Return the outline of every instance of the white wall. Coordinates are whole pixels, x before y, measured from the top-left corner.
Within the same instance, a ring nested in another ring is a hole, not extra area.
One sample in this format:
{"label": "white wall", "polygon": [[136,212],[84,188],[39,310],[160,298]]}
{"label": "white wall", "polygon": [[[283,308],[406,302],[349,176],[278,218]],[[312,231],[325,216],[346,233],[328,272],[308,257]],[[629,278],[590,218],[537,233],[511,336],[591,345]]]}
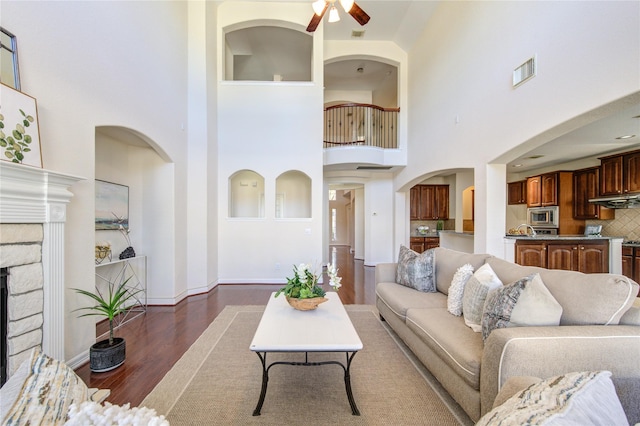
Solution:
{"label": "white wall", "polygon": [[[36,98],[38,103],[43,162],[45,168],[88,178],[70,188],[75,195],[68,208],[68,219],[65,230],[66,254],[65,274],[68,287],[92,288],[94,281],[94,208],[95,128],[104,125],[112,125],[135,129],[157,142],[175,163],[175,187],[186,187],[185,169],[186,135],[181,129],[181,123],[186,123],[186,42],[185,35],[187,2],[93,2],[3,1],[0,25],[16,35],[18,40],[22,90]],[[92,318],[79,319],[73,310],[86,302],[72,291],[67,291],[65,303],[65,351],[67,360],[86,352],[96,336]],[[166,206],[177,219],[176,223],[185,223],[185,196],[178,192],[172,205]],[[176,225],[175,229],[163,230],[170,241],[175,232],[184,241],[187,237],[184,226]],[[170,279],[185,282],[184,266]],[[177,264],[184,250],[177,250]],[[173,191],[173,186],[164,190]]]}
{"label": "white wall", "polygon": [[[394,187],[405,189],[416,177],[443,170],[463,167],[474,169],[476,202],[475,245],[477,251],[488,251],[499,255],[503,248],[495,243],[495,233],[504,233],[505,215],[502,206],[506,205],[506,182],[495,183],[495,171],[488,170],[486,165],[507,151],[570,119],[639,90],[640,61],[639,14],[640,3],[635,2],[442,2],[431,18],[429,24],[409,55],[409,130],[407,167],[398,174]],[[511,88],[511,71],[532,55],[538,55],[538,76],[516,89]],[[426,151],[428,156],[414,155]],[[547,140],[535,140],[538,145]]]}
{"label": "white wall", "polygon": [[[314,34],[313,82],[242,82],[220,81],[218,89],[218,153],[219,157],[218,178],[220,184],[218,200],[218,241],[221,248],[219,255],[219,281],[243,283],[285,282],[286,276],[291,276],[291,265],[304,262],[321,264],[325,255],[322,248],[325,213],[322,168],[322,51],[321,43],[322,28]],[[309,18],[308,4],[295,5],[274,3],[265,4],[223,3],[218,10],[218,24],[220,30],[246,21],[275,19],[288,22],[288,26],[304,32]],[[253,219],[228,218],[228,180],[232,174],[241,169],[254,170],[265,178],[264,196],[265,218]],[[275,219],[276,178],[288,170],[303,170],[311,180],[311,218]],[[223,51],[218,54],[218,68],[222,69]]]}

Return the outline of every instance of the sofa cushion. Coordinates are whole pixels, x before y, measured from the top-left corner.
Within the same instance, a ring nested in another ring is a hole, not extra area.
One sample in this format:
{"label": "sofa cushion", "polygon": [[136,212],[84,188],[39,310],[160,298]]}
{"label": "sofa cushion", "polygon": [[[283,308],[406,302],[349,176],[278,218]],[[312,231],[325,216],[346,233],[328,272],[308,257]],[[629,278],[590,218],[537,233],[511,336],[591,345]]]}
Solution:
{"label": "sofa cushion", "polygon": [[484,264],[470,277],[465,287],[463,297],[463,313],[464,321],[473,331],[478,332],[483,331],[481,326],[483,310],[486,298],[490,291],[502,286],[502,283],[489,264]]}
{"label": "sofa cushion", "polygon": [[420,254],[402,245],[400,246],[396,276],[396,283],[424,292],[436,292],[434,272],[434,250],[430,249]]}
{"label": "sofa cushion", "polygon": [[492,410],[480,419],[476,426],[483,426],[503,424],[508,425],[609,425],[628,425],[626,415],[619,400],[608,370],[598,372],[574,372],[552,377],[534,384],[506,400],[503,404]]}
{"label": "sofa cushion", "polygon": [[398,318],[405,322],[407,310],[411,308],[446,308],[447,296],[441,293],[427,293],[419,292],[408,287],[393,283],[378,283],[376,286],[376,296],[395,313]]}
{"label": "sofa cushion", "polygon": [[462,318],[453,316],[444,308],[422,309],[413,308],[407,310],[406,323],[411,330],[467,383],[475,389],[479,391],[480,375],[480,368],[483,349],[483,343],[480,333],[476,333],[466,326]]}
{"label": "sofa cushion", "polygon": [[488,254],[473,254],[465,253],[445,248],[435,247],[435,266],[436,286],[438,291],[447,295],[455,273],[459,267],[467,263],[472,265],[475,271],[481,266],[492,256]]}
{"label": "sofa cushion", "polygon": [[487,296],[484,307],[482,321],[482,335],[485,340],[494,329],[499,328],[525,326],[559,326],[562,308],[546,288],[539,274],[536,273],[494,290]]}
{"label": "sofa cushion", "polygon": [[51,425],[64,424],[68,410],[71,404],[84,402],[87,398],[88,388],[72,369],[62,362],[54,359],[39,351],[34,349],[25,363],[28,363],[27,374],[24,378],[24,382],[19,395],[3,419],[7,424],[42,424]]}
{"label": "sofa cushion", "polygon": [[632,305],[638,292],[638,284],[624,276],[616,274],[585,274],[573,271],[551,270],[535,267],[525,267],[494,257],[487,260],[498,276],[504,282],[512,282],[530,274],[538,272],[547,288],[563,309],[560,325],[615,325],[619,323],[621,317]]}
{"label": "sofa cushion", "polygon": [[454,275],[447,296],[447,308],[450,313],[456,316],[462,315],[464,287],[469,279],[473,274],[474,270],[473,266],[469,264],[465,264],[459,268]]}

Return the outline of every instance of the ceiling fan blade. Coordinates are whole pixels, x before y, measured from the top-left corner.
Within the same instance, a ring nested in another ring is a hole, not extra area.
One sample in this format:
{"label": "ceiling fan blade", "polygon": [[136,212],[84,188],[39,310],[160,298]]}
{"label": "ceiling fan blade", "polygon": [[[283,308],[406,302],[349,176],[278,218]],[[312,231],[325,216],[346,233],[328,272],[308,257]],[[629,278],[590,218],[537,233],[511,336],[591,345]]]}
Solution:
{"label": "ceiling fan blade", "polygon": [[318,15],[314,13],[306,29],[307,32],[314,32],[317,28],[329,6],[329,3],[326,3],[325,6],[320,15]]}
{"label": "ceiling fan blade", "polygon": [[350,10],[349,9],[349,14],[362,26],[369,22],[370,18],[370,16],[361,8],[360,8],[355,2]]}

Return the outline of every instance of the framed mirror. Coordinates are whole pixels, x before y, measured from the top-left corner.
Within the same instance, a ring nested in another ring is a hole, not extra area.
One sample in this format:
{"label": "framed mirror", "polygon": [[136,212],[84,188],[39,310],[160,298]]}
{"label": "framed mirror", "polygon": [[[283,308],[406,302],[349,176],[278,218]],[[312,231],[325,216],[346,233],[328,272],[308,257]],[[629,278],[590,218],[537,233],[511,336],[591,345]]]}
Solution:
{"label": "framed mirror", "polygon": [[10,87],[19,91],[20,89],[19,69],[18,65],[17,42],[15,35],[0,26],[0,82],[1,82]]}

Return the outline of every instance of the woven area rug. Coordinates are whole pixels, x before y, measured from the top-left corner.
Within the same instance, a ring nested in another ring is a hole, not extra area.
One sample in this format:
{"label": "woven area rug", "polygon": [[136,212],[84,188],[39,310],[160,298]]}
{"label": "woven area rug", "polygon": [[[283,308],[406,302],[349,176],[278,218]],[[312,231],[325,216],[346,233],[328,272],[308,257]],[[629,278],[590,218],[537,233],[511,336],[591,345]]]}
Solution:
{"label": "woven area rug", "polygon": [[[279,365],[271,368],[267,393],[260,416],[252,417],[261,389],[261,366],[258,356],[248,349],[264,309],[264,306],[228,306],[223,311],[144,400],[140,405],[155,409],[160,414],[164,414],[172,425],[204,425],[253,424],[276,425],[288,424],[323,425],[331,424],[350,425],[464,425],[473,424],[457,405],[403,345],[379,318],[375,307],[363,305],[347,305],[346,309],[364,345],[364,349],[356,354],[351,367],[351,378],[354,397],[361,414],[353,417],[346,395],[343,369],[336,365],[308,366]],[[345,354],[310,354],[310,361],[333,359],[344,361]],[[269,354],[270,359],[303,360],[304,354]]]}

